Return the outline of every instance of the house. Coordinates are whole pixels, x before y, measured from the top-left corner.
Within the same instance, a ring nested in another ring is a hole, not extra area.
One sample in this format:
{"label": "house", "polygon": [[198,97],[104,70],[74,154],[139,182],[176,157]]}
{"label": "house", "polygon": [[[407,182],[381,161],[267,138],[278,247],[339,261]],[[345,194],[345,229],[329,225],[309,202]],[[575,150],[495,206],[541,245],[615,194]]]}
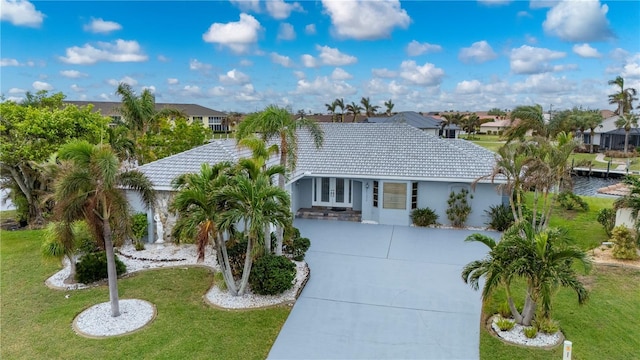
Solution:
{"label": "house", "polygon": [[[208,127],[214,132],[229,132],[229,124],[227,124],[227,114],[219,111],[195,104],[156,103],[156,110],[160,110],[166,108],[176,109],[183,112],[187,116],[187,120],[191,123],[196,122]],[[121,114],[119,110],[121,103],[117,102],[87,101],[64,101],[65,104],[75,105],[79,107],[86,106],[92,104],[94,107],[94,111],[99,112],[103,115],[110,117],[115,121],[121,120]]]}
{"label": "house", "polygon": [[[599,150],[624,150],[625,136],[626,136],[625,129],[616,127],[616,121],[620,118],[617,114],[604,119],[600,127],[594,129],[593,144],[599,147]],[[640,129],[637,127],[630,129],[628,144],[630,149],[635,148],[640,146]],[[588,145],[591,144],[591,136],[590,129],[587,129],[582,136],[584,145]]]}
{"label": "house", "polygon": [[491,135],[500,135],[511,126],[511,120],[507,119],[502,119],[484,123],[480,125],[480,133],[485,133]]}
{"label": "house", "polygon": [[438,136],[448,138],[457,138],[460,131],[460,128],[456,125],[446,125],[443,129],[442,124],[442,120],[429,115],[425,116],[417,112],[411,111],[403,111],[405,112],[400,112],[390,117],[371,117],[366,119],[366,122],[373,123],[404,123],[425,131],[425,132],[434,136]]}
{"label": "house", "polygon": [[[472,186],[476,180],[492,172],[495,160],[493,153],[472,143],[459,139],[441,139],[409,125],[400,123],[320,123],[324,133],[324,145],[319,149],[315,147],[312,136],[306,130],[300,130],[298,137],[298,158],[296,170],[289,176],[285,187],[291,196],[291,210],[295,215],[310,209],[325,211],[349,211],[357,214],[360,221],[380,224],[411,225],[410,213],[413,209],[429,207],[438,214],[440,223],[450,224],[446,214],[449,194],[466,189],[471,195],[468,200],[472,209],[466,223],[470,226],[484,227],[489,219],[485,212],[491,206],[502,204],[504,199],[498,183],[492,183],[485,179]],[[213,142],[142,166],[137,168],[147,175],[158,192],[159,203],[155,205],[156,211],[166,217],[165,229],[171,229],[173,220],[166,211],[172,195],[171,180],[184,173],[199,172],[201,164],[205,162],[212,164],[224,161],[236,161],[241,158],[250,156],[250,151],[236,147],[235,139],[213,140]],[[140,200],[131,193],[130,200],[134,209],[141,210]],[[150,223],[153,215],[150,211],[148,217]]]}

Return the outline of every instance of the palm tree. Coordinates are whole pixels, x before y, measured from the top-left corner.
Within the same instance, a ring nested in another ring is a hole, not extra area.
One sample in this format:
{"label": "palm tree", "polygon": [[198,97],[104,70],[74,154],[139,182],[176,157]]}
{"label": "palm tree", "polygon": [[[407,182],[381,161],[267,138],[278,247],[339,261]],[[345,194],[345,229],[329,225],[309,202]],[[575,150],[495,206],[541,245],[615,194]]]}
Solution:
{"label": "palm tree", "polygon": [[340,122],[344,122],[344,111],[346,107],[343,99],[341,98],[339,98],[334,101],[335,106],[341,110],[340,113]]}
{"label": "palm tree", "polygon": [[247,240],[246,255],[238,295],[245,295],[253,261],[260,252],[259,241],[271,241],[265,237],[264,229],[272,224],[280,228],[291,224],[290,201],[288,193],[279,187],[271,185],[269,177],[263,174],[254,179],[244,175],[239,174],[231,179],[230,184],[221,189],[219,195],[228,202],[229,208],[221,216],[221,227],[227,228],[237,224],[243,224],[244,234]]}
{"label": "palm tree", "polygon": [[362,97],[360,101],[367,117],[370,117],[376,114],[377,111],[380,107],[376,105],[372,105],[370,101],[369,97]]}
{"label": "palm tree", "polygon": [[347,105],[347,112],[353,114],[353,118],[352,122],[356,122],[356,120],[357,116],[361,114],[361,112],[363,109],[362,107],[354,102],[351,102],[353,103]]}
{"label": "palm tree", "polygon": [[394,104],[392,101],[392,99],[387,100],[389,101],[384,102],[386,109],[385,113],[386,111],[387,116],[391,116],[393,108],[394,108]]}
{"label": "palm tree", "polygon": [[[273,138],[278,137],[280,142],[279,148],[280,152],[280,165],[286,169],[286,173],[290,173],[295,170],[297,159],[297,133],[298,129],[305,129],[309,131],[313,139],[315,144],[318,148],[322,146],[324,138],[324,132],[317,122],[307,118],[303,119],[294,119],[290,114],[288,110],[274,105],[270,105],[262,112],[249,115],[238,127],[236,137],[239,141],[255,133],[260,133],[262,140],[266,142]],[[281,255],[282,251],[282,230],[278,229],[278,242],[276,246],[276,255]],[[279,187],[284,190],[285,180],[285,175],[279,175]]]}
{"label": "palm tree", "polygon": [[332,116],[332,122],[335,122],[336,119],[335,118],[337,105],[335,101],[329,104],[327,102],[325,105],[327,109],[327,110]]}
{"label": "palm tree", "polygon": [[461,127],[466,133],[467,131],[467,139],[469,139],[469,136],[475,133],[478,129],[480,125],[480,120],[479,116],[475,113],[473,113],[468,115],[461,120]]}
{"label": "palm tree", "polygon": [[[478,234],[471,235],[466,241],[480,241],[489,246],[490,250],[488,257],[483,260],[471,262],[464,267],[462,274],[463,280],[477,290],[480,277],[486,278],[483,294],[484,299],[500,284],[505,285],[509,306],[516,322],[525,326],[530,326],[539,305],[541,306],[540,316],[545,319],[551,319],[552,296],[558,286],[568,287],[576,292],[579,304],[583,304],[588,299],[588,293],[577,277],[576,270],[573,266],[574,262],[582,264],[585,270],[589,269],[590,263],[585,252],[577,248],[566,245],[566,233],[557,229],[547,229],[538,233],[529,222],[518,222],[506,231],[498,244]],[[515,308],[509,286],[511,279],[519,277],[525,280],[527,285],[523,310],[520,312]]]}
{"label": "palm tree", "polygon": [[619,115],[623,115],[630,112],[633,108],[632,102],[639,99],[635,97],[638,91],[634,88],[624,88],[624,79],[620,76],[618,76],[613,80],[608,81],[608,85],[617,86],[619,90],[616,92],[608,96],[610,104],[616,104],[617,108],[615,114]]}
{"label": "palm tree", "polygon": [[113,240],[113,236],[123,237],[130,233],[129,205],[122,189],[130,189],[139,193],[145,206],[155,203],[155,195],[151,182],[138,170],[121,171],[121,164],[113,150],[108,145],[92,145],[85,141],[76,141],[63,146],[59,152],[59,157],[63,162],[60,175],[56,182],[55,191],[56,204],[55,211],[57,218],[64,223],[71,223],[77,220],[85,220],[95,238],[104,245],[107,258],[108,280],[112,317],[120,316]]}
{"label": "palm tree", "polygon": [[[450,131],[451,125],[457,125],[461,123],[464,118],[465,115],[464,115],[460,113],[448,113],[443,115],[444,120],[442,121],[440,125],[441,129],[441,133],[446,137],[450,137]],[[444,132],[445,127],[449,128],[448,129],[446,135]]]}
{"label": "palm tree", "polygon": [[[512,125],[505,133],[508,142],[517,139],[524,139],[524,137],[528,131],[532,131],[533,134],[545,137],[547,136],[547,127],[545,123],[542,106],[538,105],[532,106],[517,106],[511,113],[511,119]],[[515,120],[519,120],[518,124],[514,124]]]}
{"label": "palm tree", "polygon": [[624,153],[627,153],[628,149],[629,134],[632,128],[638,128],[638,118],[635,114],[631,113],[625,113],[616,120],[615,124],[617,128],[626,130],[625,131]]}
{"label": "palm tree", "polygon": [[198,254],[198,262],[204,261],[206,245],[212,242],[229,293],[236,296],[238,293],[229,262],[224,236],[227,229],[221,226],[221,216],[228,208],[227,202],[219,194],[221,189],[227,185],[232,174],[233,165],[228,162],[222,162],[212,166],[206,163],[201,165],[200,173],[194,174],[185,174],[175,179],[172,185],[177,192],[170,209],[180,215],[173,229],[173,234],[176,239],[196,239]]}
{"label": "palm tree", "polygon": [[595,130],[597,128],[602,127],[603,120],[604,120],[601,112],[597,110],[586,111],[584,122],[584,124],[590,131],[590,153],[593,153],[594,144]]}

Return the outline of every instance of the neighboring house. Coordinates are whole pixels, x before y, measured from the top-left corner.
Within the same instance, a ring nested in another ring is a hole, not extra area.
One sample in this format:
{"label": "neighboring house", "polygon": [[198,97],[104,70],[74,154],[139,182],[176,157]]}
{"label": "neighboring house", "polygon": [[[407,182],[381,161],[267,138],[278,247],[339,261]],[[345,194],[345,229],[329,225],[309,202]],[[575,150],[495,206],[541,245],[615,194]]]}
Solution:
{"label": "neighboring house", "polygon": [[507,119],[497,120],[489,122],[484,123],[480,125],[480,132],[492,135],[502,134],[506,130],[511,126],[511,120]]}
{"label": "neighboring house", "polygon": [[[333,115],[331,114],[319,114],[305,115],[305,118],[311,119],[317,122],[324,123],[341,122],[341,113],[337,113]],[[345,112],[344,115],[344,123],[353,123],[353,115]],[[356,116],[356,122],[362,122],[366,121],[366,116],[361,114]],[[301,118],[297,114],[293,114],[297,119]]]}
{"label": "neighboring house", "polygon": [[[193,104],[156,103],[156,109],[160,110],[164,108],[170,108],[179,110],[186,114],[189,122],[201,123],[215,132],[229,132],[229,126],[226,121],[228,116],[225,113],[202,106]],[[80,107],[92,104],[94,107],[94,111],[99,112],[103,115],[111,117],[115,121],[122,120],[121,115],[118,109],[122,104],[119,102],[83,101],[63,101],[67,104],[72,104]]]}
{"label": "neighboring house", "polygon": [[[620,118],[616,114],[603,120],[602,125],[594,130],[594,138],[593,144],[599,146],[599,150],[623,150],[625,141],[625,130],[622,128],[617,128],[615,123]],[[640,146],[640,128],[632,128],[629,134],[629,138],[628,143],[630,148],[634,148]],[[583,143],[587,145],[591,144],[591,138],[590,129],[586,129],[583,136]]]}
{"label": "neighboring house", "polygon": [[390,117],[373,117],[367,118],[366,122],[373,123],[404,123],[424,131],[428,134],[448,138],[457,138],[460,131],[460,128],[456,125],[447,125],[442,129],[442,120],[429,115],[424,116],[417,112],[411,111],[406,111],[404,112],[400,112]]}
{"label": "neighboring house", "polygon": [[[495,160],[493,153],[464,140],[439,138],[405,124],[347,123],[321,123],[325,134],[323,147],[317,149],[310,134],[300,129],[298,144],[298,159],[296,171],[289,176],[286,188],[291,196],[291,209],[294,214],[306,209],[345,210],[357,213],[363,222],[399,225],[411,225],[410,214],[413,209],[429,207],[438,214],[440,223],[449,224],[446,214],[448,198],[451,192],[467,188],[472,196],[469,200],[472,210],[465,224],[483,228],[489,219],[485,212],[491,206],[502,204],[504,200],[498,185],[485,180],[471,186],[475,180],[492,172]],[[201,164],[205,162],[212,164],[227,160],[236,162],[239,158],[250,156],[250,151],[236,147],[235,139],[216,140],[209,144],[144,165],[138,168],[149,177],[158,192],[159,202],[156,206],[156,211],[165,217],[163,225],[169,234],[173,220],[165,215],[172,193],[171,180],[184,173],[199,172]],[[132,197],[130,201],[136,210],[142,209],[138,199]],[[151,221],[153,214],[149,211],[147,218]]]}

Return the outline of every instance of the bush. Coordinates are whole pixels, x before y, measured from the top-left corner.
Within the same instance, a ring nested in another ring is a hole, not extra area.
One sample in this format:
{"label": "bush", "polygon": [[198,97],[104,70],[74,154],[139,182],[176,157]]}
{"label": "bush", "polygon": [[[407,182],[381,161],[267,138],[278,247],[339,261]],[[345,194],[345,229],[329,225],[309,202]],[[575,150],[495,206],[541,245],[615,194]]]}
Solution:
{"label": "bush", "polygon": [[[104,279],[108,278],[106,252],[102,251],[100,252],[95,252],[84,255],[77,264],[76,271],[76,278],[79,283],[87,284]],[[118,276],[126,272],[126,265],[115,256],[116,272]]]}
{"label": "bush", "polygon": [[255,261],[251,270],[249,281],[252,291],[257,294],[264,295],[274,295],[279,294],[291,288],[296,275],[296,265],[284,256],[278,256],[267,254]]}
{"label": "bush", "polygon": [[623,226],[618,226],[613,229],[611,241],[614,243],[613,251],[612,254],[614,258],[619,259],[634,260],[638,258],[635,238],[635,234],[632,233],[632,231]]}
{"label": "bush", "polygon": [[542,317],[542,318],[534,320],[534,324],[538,331],[543,333],[550,334],[554,334],[559,331],[559,326],[557,322],[551,319]]}
{"label": "bush", "polygon": [[490,220],[487,224],[490,228],[499,231],[504,231],[510,227],[515,221],[513,215],[512,211],[509,205],[502,204],[500,205],[491,206],[488,210],[485,210],[490,219]]}
{"label": "bush", "polygon": [[148,228],[147,215],[144,213],[135,213],[131,218],[132,230],[132,234],[135,240],[139,241],[143,239],[148,233]]}
{"label": "bush", "polygon": [[500,303],[498,307],[498,312],[502,318],[509,318],[513,315],[512,314],[507,301],[503,301],[505,302]]}
{"label": "bush", "polygon": [[457,193],[454,191],[451,192],[449,198],[447,202],[448,208],[446,211],[447,217],[451,223],[452,226],[456,227],[460,227],[464,226],[469,214],[471,213],[471,208],[468,203],[469,191],[463,188]]}
{"label": "bush", "polygon": [[438,216],[435,211],[427,207],[428,208],[424,208],[414,209],[411,213],[411,218],[414,225],[424,227],[437,224]]}
{"label": "bush", "polygon": [[310,239],[301,237],[300,230],[294,227],[289,227],[291,228],[285,229],[284,235],[283,246],[283,253],[287,255],[291,258],[296,261],[301,261],[304,259],[306,252],[310,246]]}
{"label": "bush", "polygon": [[569,191],[564,191],[559,194],[557,199],[559,203],[564,209],[569,210],[579,209],[585,211],[589,211],[589,205],[579,196]]}
{"label": "bush", "polygon": [[630,158],[637,157],[638,153],[633,148],[629,148],[628,152],[626,154],[624,151],[616,150],[609,150],[604,153],[606,157],[617,158]]}
{"label": "bush", "polygon": [[523,329],[523,331],[526,337],[532,339],[536,337],[538,332],[538,330],[536,327],[532,326],[531,327],[527,327]]}
{"label": "bush", "polygon": [[612,231],[615,225],[616,213],[614,209],[610,208],[603,208],[598,212],[597,217],[597,221],[603,226],[606,233],[608,237],[612,237]]}
{"label": "bush", "polygon": [[497,320],[496,325],[499,327],[501,331],[508,331],[512,329],[514,327],[515,323],[514,321],[508,319],[502,318],[501,318]]}

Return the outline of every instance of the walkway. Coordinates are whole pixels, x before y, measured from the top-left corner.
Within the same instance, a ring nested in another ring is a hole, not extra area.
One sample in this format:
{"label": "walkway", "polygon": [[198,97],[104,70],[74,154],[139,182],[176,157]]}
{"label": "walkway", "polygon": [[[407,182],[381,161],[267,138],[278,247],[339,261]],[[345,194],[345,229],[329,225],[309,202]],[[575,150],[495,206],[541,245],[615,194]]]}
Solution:
{"label": "walkway", "polygon": [[[479,339],[481,300],[479,291],[474,291],[461,280],[460,273],[464,265],[485,255],[488,248],[481,244],[462,242],[473,231],[461,230],[429,229],[401,226],[372,225],[356,223],[297,219],[295,224],[301,231],[302,235],[311,239],[312,246],[306,258],[311,270],[310,280],[297,301],[270,352],[269,359],[477,359],[479,355]],[[490,236],[498,237],[499,233],[489,232]]]}

